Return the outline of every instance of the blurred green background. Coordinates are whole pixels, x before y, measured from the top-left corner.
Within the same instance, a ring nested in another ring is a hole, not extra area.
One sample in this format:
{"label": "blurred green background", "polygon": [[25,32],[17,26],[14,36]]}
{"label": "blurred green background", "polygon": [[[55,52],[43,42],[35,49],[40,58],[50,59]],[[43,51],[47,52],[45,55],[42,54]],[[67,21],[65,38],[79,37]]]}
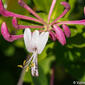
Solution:
{"label": "blurred green background", "polygon": [[[73,85],[73,81],[81,81],[85,82],[85,26],[79,25],[69,25],[71,32],[71,36],[68,40],[67,38],[67,44],[64,46],[61,45],[58,41],[54,42],[50,39],[49,40],[46,47],[45,48],[41,55],[40,54],[38,58],[39,64],[39,77],[32,77],[30,71],[28,72],[26,72],[24,79],[24,85],[50,85],[51,71],[53,68],[54,70],[54,85]],[[17,65],[22,64],[27,55],[29,55],[30,54],[26,51],[23,39],[18,40],[13,42],[14,43],[10,43],[4,40],[0,32],[0,85],[17,85],[18,80],[22,69],[18,68]],[[83,9],[85,4],[85,0],[57,0],[53,13],[51,19],[51,21],[55,19],[57,17],[63,12],[64,8],[60,3],[62,1],[66,1],[70,4],[71,8],[71,10],[60,20],[78,20],[83,19],[85,18],[84,16]],[[46,21],[52,0],[23,0],[35,11]],[[33,17],[30,13],[20,6],[19,5],[17,0],[3,0],[3,2],[6,7],[7,4],[7,10],[9,10],[16,13],[25,15]],[[4,17],[0,15],[0,26],[1,28],[1,24],[4,20],[6,22],[10,33],[13,34],[22,34],[23,32],[23,30],[16,30],[12,25],[12,18],[10,18]],[[28,25],[32,24],[32,25],[36,24],[40,24],[29,21],[27,21],[19,19],[18,18],[19,24]]]}

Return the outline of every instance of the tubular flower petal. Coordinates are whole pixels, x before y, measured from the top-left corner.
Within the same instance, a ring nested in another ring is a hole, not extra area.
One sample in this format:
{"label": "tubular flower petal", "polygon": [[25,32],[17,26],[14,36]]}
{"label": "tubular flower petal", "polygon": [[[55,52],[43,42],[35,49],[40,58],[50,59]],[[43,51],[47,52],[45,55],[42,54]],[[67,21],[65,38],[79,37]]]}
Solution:
{"label": "tubular flower petal", "polygon": [[48,23],[49,23],[52,12],[56,2],[56,0],[53,0],[49,13],[48,18]]}
{"label": "tubular flower petal", "polygon": [[66,44],[66,40],[63,32],[60,27],[59,27],[56,25],[52,26],[54,27],[53,30],[55,31],[56,35],[56,37],[62,45],[65,45]]}
{"label": "tubular flower petal", "polygon": [[56,41],[56,37],[54,32],[50,31],[49,36],[50,34],[51,39],[54,41]]}
{"label": "tubular flower petal", "polygon": [[39,15],[36,14],[38,13],[34,12],[26,3],[25,4],[23,0],[18,0],[18,2],[20,5],[21,6],[25,8],[26,9],[36,17],[42,22],[45,24],[46,24],[42,18],[41,19]]}
{"label": "tubular flower petal", "polygon": [[19,28],[18,23],[16,17],[13,17],[12,22],[13,26],[18,29]]}
{"label": "tubular flower petal", "polygon": [[39,37],[39,31],[35,30],[32,34],[31,41],[30,40],[31,44],[31,48],[33,49],[32,52],[35,52],[37,50],[38,53],[38,49]]}
{"label": "tubular flower petal", "polygon": [[1,14],[6,17],[15,17],[23,19],[35,21],[40,23],[44,24],[46,23],[44,23],[40,20],[30,17],[18,14],[16,14],[12,12],[6,10],[3,6],[2,0],[0,0],[0,14]]}
{"label": "tubular flower petal", "polygon": [[[40,34],[39,35],[39,31],[35,30],[32,34],[31,32],[29,28],[27,29],[25,29],[24,34],[24,39],[26,47],[28,51],[33,53],[36,49],[39,55],[43,50],[47,42],[49,34],[49,32],[43,32]],[[31,49],[31,50],[30,51],[30,49]]]}
{"label": "tubular flower petal", "polygon": [[66,37],[69,38],[71,34],[71,32],[68,26],[64,24],[62,26],[64,30]]}
{"label": "tubular flower petal", "polygon": [[[29,52],[33,53],[32,57],[33,56],[32,64],[33,62],[34,66],[32,67],[31,68],[31,72],[33,76],[38,76],[38,72],[37,61],[37,56],[39,53],[40,55],[43,50],[47,42],[49,34],[48,32],[43,32],[40,34],[39,35],[39,31],[35,30],[32,34],[29,28],[27,29],[25,29],[24,34],[24,40],[26,47]],[[37,68],[37,69],[36,70],[36,68]]]}
{"label": "tubular flower petal", "polygon": [[56,21],[63,17],[70,9],[70,5],[66,2],[61,2],[61,3],[65,8],[65,9],[62,14],[51,23],[51,25],[55,23],[56,23]]}
{"label": "tubular flower petal", "polygon": [[40,26],[34,25],[36,26],[26,25],[19,25],[17,20],[16,17],[13,17],[12,22],[13,26],[17,29],[21,29],[30,28],[44,28],[44,26]]}
{"label": "tubular flower petal", "polygon": [[41,54],[41,53],[45,47],[46,44],[48,40],[49,34],[49,32],[42,32],[39,37],[39,42],[40,40],[39,47],[38,53]]}
{"label": "tubular flower petal", "polygon": [[[52,2],[48,16],[48,19],[46,23],[35,11],[33,11],[25,2],[24,4],[23,0],[18,0],[18,3],[27,10],[33,15],[37,18],[35,18],[26,16],[14,13],[9,11],[5,9],[3,5],[2,0],[0,0],[0,14],[2,14],[2,15],[7,17],[11,17],[13,18],[12,21],[13,26],[18,29],[25,29],[24,34],[25,35],[10,35],[10,33],[9,33],[5,22],[4,21],[1,27],[1,32],[3,36],[5,39],[6,40],[10,42],[14,42],[13,41],[21,38],[24,37],[24,40],[26,48],[28,52],[33,53],[29,60],[28,59],[23,68],[27,69],[27,66],[29,69],[29,64],[34,64],[31,67],[31,72],[33,76],[37,76],[39,75],[38,72],[38,64],[37,55],[42,53],[42,52],[45,47],[48,40],[49,34],[51,38],[54,42],[57,38],[59,42],[63,45],[67,44],[66,43],[65,34],[66,36],[66,37],[70,37],[71,33],[69,27],[68,28],[67,24],[78,24],[85,25],[85,19],[81,20],[69,21],[62,21],[58,19],[61,19],[70,9],[70,5],[66,2],[61,2],[61,6],[62,4],[65,8],[61,15],[54,20],[54,21],[50,23],[51,15],[53,11],[54,5],[55,7],[56,0],[52,0]],[[18,18],[28,20],[35,21],[40,23],[43,25],[36,26],[38,25],[33,26],[29,25],[30,26],[23,25],[19,25],[17,19],[15,18]],[[42,30],[41,31],[40,29],[41,33],[37,30],[33,31],[35,32],[30,32],[32,31],[28,28],[46,28]],[[61,24],[64,30],[64,33],[60,27]],[[84,16],[85,14],[85,6],[84,8]]]}
{"label": "tubular flower petal", "polygon": [[10,42],[12,42],[18,39],[23,38],[23,35],[11,35],[9,34],[7,26],[5,22],[3,22],[1,28],[1,34],[3,35],[4,39]]}
{"label": "tubular flower petal", "polygon": [[31,32],[29,28],[27,29],[25,29],[24,34],[24,40],[26,47],[26,49],[30,52],[32,52],[32,49],[30,44],[31,44],[30,40],[31,42],[31,35],[32,37]]}
{"label": "tubular flower petal", "polygon": [[61,2],[61,3],[66,9],[70,10],[70,5],[66,2]]}
{"label": "tubular flower petal", "polygon": [[81,20],[77,20],[71,21],[62,21],[56,24],[59,24],[57,25],[66,24],[76,24],[85,25],[85,19]]}

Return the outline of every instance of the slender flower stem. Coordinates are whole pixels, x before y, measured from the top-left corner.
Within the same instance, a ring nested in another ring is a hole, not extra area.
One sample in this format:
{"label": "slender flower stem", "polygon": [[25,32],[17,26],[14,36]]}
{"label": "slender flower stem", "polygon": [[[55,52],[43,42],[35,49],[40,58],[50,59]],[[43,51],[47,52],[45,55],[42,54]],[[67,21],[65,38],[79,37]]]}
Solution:
{"label": "slender flower stem", "polygon": [[23,78],[25,74],[25,69],[23,67],[21,74],[18,82],[17,85],[23,85]]}
{"label": "slender flower stem", "polygon": [[44,22],[42,18],[35,12],[25,3],[24,2],[23,0],[18,0],[18,3],[23,7],[26,9],[36,17],[43,23],[46,24],[46,22]]}
{"label": "slender flower stem", "polygon": [[78,24],[85,25],[85,19],[83,20],[81,20],[77,21],[79,20],[71,21],[64,21],[57,23],[58,25],[65,24]]}
{"label": "slender flower stem", "polygon": [[2,0],[0,0],[0,14],[1,14],[6,17],[16,17],[22,19],[30,20],[38,22],[42,24],[44,24],[42,21],[34,18],[22,15],[13,13],[14,12],[7,11],[3,6]]}
{"label": "slender flower stem", "polygon": [[3,17],[4,16],[11,17],[16,17],[22,19],[30,20],[38,22],[43,24],[45,24],[40,21],[40,20],[30,17],[26,16],[13,13],[6,10],[2,12]]}
{"label": "slender flower stem", "polygon": [[54,7],[56,2],[56,0],[53,0],[51,6],[48,17],[48,24],[50,22],[50,18]]}
{"label": "slender flower stem", "polygon": [[70,5],[66,2],[61,2],[61,6],[62,4],[65,8],[65,9],[62,14],[51,23],[51,25],[55,23],[56,23],[56,21],[63,17],[70,9]]}
{"label": "slender flower stem", "polygon": [[36,26],[26,25],[19,25],[17,20],[16,17],[13,17],[12,22],[13,26],[17,29],[21,29],[30,28],[44,28],[44,26],[40,26],[34,25]]}
{"label": "slender flower stem", "polygon": [[50,25],[54,24],[55,22],[56,24],[56,21],[63,17],[68,11],[66,8],[61,15],[53,21]]}
{"label": "slender flower stem", "polygon": [[51,80],[50,81],[50,85],[54,85],[54,69],[52,69]]}
{"label": "slender flower stem", "polygon": [[16,27],[13,25],[15,28],[20,29],[31,28],[44,28],[44,26],[33,26],[27,25],[29,26],[21,25],[17,25],[17,27]]}

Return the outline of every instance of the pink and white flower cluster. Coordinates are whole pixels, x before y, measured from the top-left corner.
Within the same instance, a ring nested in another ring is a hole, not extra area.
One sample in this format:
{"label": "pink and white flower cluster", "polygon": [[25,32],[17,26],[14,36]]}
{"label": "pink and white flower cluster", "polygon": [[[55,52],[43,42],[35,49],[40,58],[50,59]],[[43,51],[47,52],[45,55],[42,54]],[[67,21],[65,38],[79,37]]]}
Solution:
{"label": "pink and white flower cluster", "polygon": [[[24,38],[25,46],[26,44],[27,51],[33,53],[32,57],[29,59],[28,63],[29,65],[31,61],[32,61],[34,65],[31,69],[31,71],[33,76],[38,76],[37,61],[37,56],[39,53],[40,55],[43,50],[48,40],[49,35],[50,37],[53,41],[59,40],[58,41],[63,45],[67,44],[66,43],[66,39],[65,37],[69,38],[71,34],[71,32],[68,26],[68,24],[78,24],[85,25],[85,19],[81,20],[67,21],[59,21],[59,19],[61,19],[70,9],[70,5],[66,2],[61,2],[60,4],[64,6],[65,9],[64,10],[60,16],[55,19],[55,20],[51,22],[50,19],[56,2],[56,0],[52,0],[52,2],[48,16],[48,19],[46,23],[35,11],[34,11],[22,0],[18,0],[18,3],[27,10],[33,15],[35,16],[35,18],[22,15],[11,12],[5,9],[3,5],[2,0],[0,0],[0,14],[6,17],[11,17],[13,18],[12,21],[13,26],[17,29],[25,29],[24,34],[20,35],[11,35],[8,31],[8,30],[7,26],[5,22],[2,23],[1,30],[2,35],[4,38],[6,40],[10,42],[12,42],[18,39],[23,38]],[[17,19],[18,18],[26,20],[34,21],[39,23],[43,25],[34,25],[36,26],[30,25],[19,25]],[[42,30],[40,31],[36,30],[33,32],[31,32],[30,28],[39,28]],[[63,30],[59,27],[62,26]],[[45,30],[41,29],[44,28],[45,28]]]}

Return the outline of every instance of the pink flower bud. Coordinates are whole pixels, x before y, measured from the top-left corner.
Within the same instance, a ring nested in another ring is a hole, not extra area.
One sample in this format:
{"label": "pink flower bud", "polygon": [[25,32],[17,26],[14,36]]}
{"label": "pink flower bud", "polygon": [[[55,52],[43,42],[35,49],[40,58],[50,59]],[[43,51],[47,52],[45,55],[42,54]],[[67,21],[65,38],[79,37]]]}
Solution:
{"label": "pink flower bud", "polygon": [[1,28],[1,34],[3,35],[4,39],[10,42],[14,42],[13,41],[23,37],[23,35],[10,35],[10,32],[9,34],[7,26],[5,22],[3,22]]}
{"label": "pink flower bud", "polygon": [[14,18],[13,16],[12,22],[13,26],[18,29],[19,28],[18,23],[15,16]]}
{"label": "pink flower bud", "polygon": [[50,38],[54,41],[56,41],[56,36],[54,35],[57,35],[53,32],[51,31],[49,32]]}
{"label": "pink flower bud", "polygon": [[85,6],[84,8],[84,17],[85,15]]}
{"label": "pink flower bud", "polygon": [[66,37],[69,38],[71,34],[71,32],[68,26],[64,24],[62,26],[64,30]]}
{"label": "pink flower bud", "polygon": [[55,31],[56,35],[56,37],[62,45],[65,45],[66,44],[66,40],[63,32],[59,26],[56,25],[52,26],[54,27],[53,30]]}

